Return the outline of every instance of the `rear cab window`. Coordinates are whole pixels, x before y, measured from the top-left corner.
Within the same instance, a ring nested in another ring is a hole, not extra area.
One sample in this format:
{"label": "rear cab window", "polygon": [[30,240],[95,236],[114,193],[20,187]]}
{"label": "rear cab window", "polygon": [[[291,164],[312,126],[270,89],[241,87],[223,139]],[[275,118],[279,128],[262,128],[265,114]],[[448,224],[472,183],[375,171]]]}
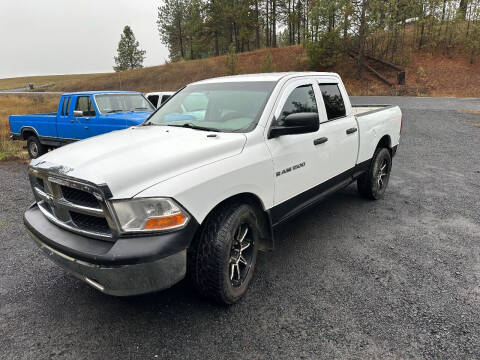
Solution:
{"label": "rear cab window", "polygon": [[319,85],[326,110],[328,121],[347,116],[346,115],[345,104],[338,84],[334,83],[324,84],[326,83],[320,83]]}
{"label": "rear cab window", "polygon": [[62,106],[61,115],[64,116],[68,116],[69,110],[68,112],[69,108],[70,100],[70,96],[66,97],[64,97]]}

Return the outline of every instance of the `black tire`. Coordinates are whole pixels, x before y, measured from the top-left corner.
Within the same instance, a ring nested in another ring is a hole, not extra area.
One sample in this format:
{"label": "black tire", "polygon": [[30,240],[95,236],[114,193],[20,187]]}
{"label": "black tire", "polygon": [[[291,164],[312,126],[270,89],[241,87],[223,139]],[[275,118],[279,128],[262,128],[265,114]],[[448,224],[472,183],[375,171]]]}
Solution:
{"label": "black tire", "polygon": [[29,155],[31,159],[35,159],[44,154],[48,151],[48,148],[47,148],[40,143],[39,139],[35,136],[32,136],[28,138],[27,143],[27,148]]}
{"label": "black tire", "polygon": [[378,148],[373,157],[369,170],[360,176],[357,180],[357,187],[359,192],[363,197],[374,200],[380,199],[383,197],[388,184],[389,179],[392,166],[392,161],[390,153],[387,148]]}
{"label": "black tire", "polygon": [[[231,204],[221,207],[210,214],[197,237],[189,250],[188,257],[188,267],[191,278],[195,286],[201,294],[224,304],[232,304],[238,301],[245,293],[252,278],[257,258],[260,233],[258,217],[255,211],[249,204]],[[240,244],[238,241],[243,235],[243,240]],[[248,264],[243,264],[244,260]]]}

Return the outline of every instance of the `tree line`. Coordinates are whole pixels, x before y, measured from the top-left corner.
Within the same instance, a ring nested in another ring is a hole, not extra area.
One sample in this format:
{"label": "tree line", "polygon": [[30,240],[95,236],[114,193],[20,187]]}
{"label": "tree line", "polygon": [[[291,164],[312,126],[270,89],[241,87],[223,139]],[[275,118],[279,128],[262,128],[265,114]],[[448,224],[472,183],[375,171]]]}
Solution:
{"label": "tree line", "polygon": [[158,10],[157,25],[161,40],[168,48],[171,61],[203,58],[227,54],[231,44],[237,53],[261,48],[300,44],[305,46],[312,68],[333,65],[339,53],[354,50],[360,63],[364,51],[386,58],[394,59],[406,48],[444,49],[448,51],[460,45],[470,51],[472,63],[480,51],[480,0],[204,0],[165,0]]}

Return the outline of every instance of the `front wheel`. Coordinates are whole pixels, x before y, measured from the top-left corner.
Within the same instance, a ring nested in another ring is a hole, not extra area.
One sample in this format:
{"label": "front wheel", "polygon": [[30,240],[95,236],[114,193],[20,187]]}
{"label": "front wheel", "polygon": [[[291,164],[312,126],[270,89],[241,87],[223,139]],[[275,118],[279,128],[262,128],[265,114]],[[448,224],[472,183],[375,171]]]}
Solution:
{"label": "front wheel", "polygon": [[357,185],[359,193],[364,197],[374,200],[380,199],[383,197],[388,184],[389,179],[392,166],[392,159],[389,150],[385,148],[378,148],[375,153],[368,171],[360,176],[357,180]]}
{"label": "front wheel", "polygon": [[36,136],[32,136],[28,138],[27,143],[27,148],[29,155],[31,159],[34,159],[46,153],[48,150],[45,146],[40,143],[39,139]]}
{"label": "front wheel", "polygon": [[250,206],[245,204],[225,206],[212,213],[208,218],[200,234],[189,251],[189,271],[196,287],[202,294],[226,304],[232,304],[239,300],[245,293],[252,278],[256,262],[260,234],[256,211]]}

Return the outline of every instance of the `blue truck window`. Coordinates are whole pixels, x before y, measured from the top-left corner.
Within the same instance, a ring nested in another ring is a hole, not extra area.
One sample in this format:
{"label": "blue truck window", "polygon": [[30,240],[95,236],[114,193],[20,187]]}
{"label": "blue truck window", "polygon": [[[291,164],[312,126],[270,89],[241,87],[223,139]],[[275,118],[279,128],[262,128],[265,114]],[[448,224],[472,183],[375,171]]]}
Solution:
{"label": "blue truck window", "polygon": [[68,110],[70,99],[70,97],[65,97],[63,103],[62,107],[62,111],[61,115],[63,116],[67,116],[68,114]]}
{"label": "blue truck window", "polygon": [[67,117],[70,112],[70,102],[71,98],[69,97],[68,96],[66,110],[65,116],[66,115]]}
{"label": "blue truck window", "polygon": [[95,116],[96,114],[93,105],[89,96],[81,96],[77,98],[77,101],[75,109],[75,110],[79,110],[83,111],[84,116]]}

